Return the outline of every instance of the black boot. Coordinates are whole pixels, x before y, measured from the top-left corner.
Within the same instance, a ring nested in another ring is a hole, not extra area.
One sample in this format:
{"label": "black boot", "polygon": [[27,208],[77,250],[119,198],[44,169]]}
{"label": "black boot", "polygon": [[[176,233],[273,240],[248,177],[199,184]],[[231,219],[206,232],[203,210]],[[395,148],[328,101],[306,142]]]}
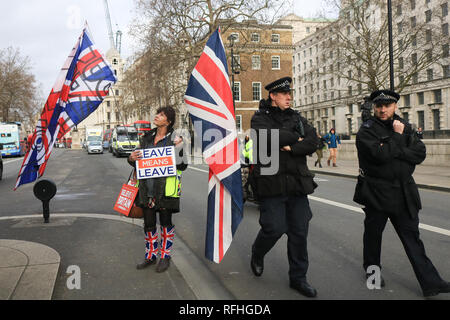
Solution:
{"label": "black boot", "polygon": [[259,277],[262,275],[264,268],[264,259],[256,256],[252,250],[251,263],[251,268],[255,276]]}
{"label": "black boot", "polygon": [[144,261],[138,264],[137,264],[136,268],[139,270],[146,268],[148,266],[155,264],[157,259],[145,259]]}
{"label": "black boot", "polygon": [[317,296],[317,290],[307,283],[306,280],[301,280],[303,281],[296,281],[290,282],[290,286],[291,288],[296,290],[304,296],[312,298]]}
{"label": "black boot", "polygon": [[158,264],[156,268],[156,272],[161,273],[165,271],[169,268],[170,264],[170,256],[168,256],[168,257],[160,259]]}

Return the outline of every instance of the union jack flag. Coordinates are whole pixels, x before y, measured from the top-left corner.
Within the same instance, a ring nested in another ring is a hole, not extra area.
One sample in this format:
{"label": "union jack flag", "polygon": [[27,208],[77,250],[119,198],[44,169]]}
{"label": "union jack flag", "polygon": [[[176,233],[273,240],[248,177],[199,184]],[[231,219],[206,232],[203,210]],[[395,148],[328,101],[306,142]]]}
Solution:
{"label": "union jack flag", "polygon": [[24,158],[16,183],[14,191],[22,184],[31,183],[43,175],[55,141],[63,136],[82,121],[97,108],[107,94],[110,88],[117,80],[113,72],[101,53],[95,47],[87,30],[87,24],[64,64],[47,100],[31,140],[31,146]]}
{"label": "union jack flag", "polygon": [[225,51],[220,35],[221,30],[217,29],[208,40],[201,56],[190,77],[185,97],[185,101],[193,123],[200,122],[201,126],[194,125],[197,134],[205,138],[205,132],[210,131],[206,134],[216,133],[213,143],[202,139],[202,150],[205,161],[209,166],[208,198],[207,207],[207,224],[205,254],[208,259],[218,263],[222,260],[231,243],[235,232],[242,219],[243,201],[240,162],[237,138],[237,134],[232,93],[229,78]]}

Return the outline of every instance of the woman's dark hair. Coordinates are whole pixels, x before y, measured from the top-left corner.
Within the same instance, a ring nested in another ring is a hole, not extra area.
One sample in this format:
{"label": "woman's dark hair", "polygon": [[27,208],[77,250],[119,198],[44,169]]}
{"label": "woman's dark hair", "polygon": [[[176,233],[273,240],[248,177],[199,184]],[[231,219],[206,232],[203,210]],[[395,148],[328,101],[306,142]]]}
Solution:
{"label": "woman's dark hair", "polygon": [[175,123],[176,119],[176,113],[173,107],[169,106],[164,106],[166,107],[161,107],[156,111],[157,113],[158,114],[162,112],[166,116],[169,123],[168,128],[168,130],[171,130],[173,127]]}

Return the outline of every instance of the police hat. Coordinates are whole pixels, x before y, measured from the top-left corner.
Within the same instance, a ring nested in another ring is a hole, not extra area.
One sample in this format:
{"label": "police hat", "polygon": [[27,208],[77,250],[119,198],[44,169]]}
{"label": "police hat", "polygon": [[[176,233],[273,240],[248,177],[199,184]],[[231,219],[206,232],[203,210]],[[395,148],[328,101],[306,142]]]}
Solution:
{"label": "police hat", "polygon": [[291,90],[290,85],[292,82],[292,78],[290,77],[283,77],[283,78],[276,80],[265,86],[265,89],[270,92],[268,93],[275,92],[290,92]]}
{"label": "police hat", "polygon": [[373,92],[370,96],[370,100],[374,103],[376,104],[383,103],[391,103],[395,102],[396,103],[400,99],[400,95],[395,92],[391,90],[378,90]]}

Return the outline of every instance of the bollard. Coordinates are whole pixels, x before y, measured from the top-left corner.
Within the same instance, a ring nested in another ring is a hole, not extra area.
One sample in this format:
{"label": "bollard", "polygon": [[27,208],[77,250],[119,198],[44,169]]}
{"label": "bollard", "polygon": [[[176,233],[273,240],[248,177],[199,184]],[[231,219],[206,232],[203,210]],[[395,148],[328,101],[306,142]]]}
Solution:
{"label": "bollard", "polygon": [[56,185],[53,181],[44,179],[39,181],[34,185],[33,190],[34,194],[38,199],[42,201],[43,205],[43,211],[44,223],[49,223],[50,212],[49,211],[49,203],[56,193],[57,190]]}

